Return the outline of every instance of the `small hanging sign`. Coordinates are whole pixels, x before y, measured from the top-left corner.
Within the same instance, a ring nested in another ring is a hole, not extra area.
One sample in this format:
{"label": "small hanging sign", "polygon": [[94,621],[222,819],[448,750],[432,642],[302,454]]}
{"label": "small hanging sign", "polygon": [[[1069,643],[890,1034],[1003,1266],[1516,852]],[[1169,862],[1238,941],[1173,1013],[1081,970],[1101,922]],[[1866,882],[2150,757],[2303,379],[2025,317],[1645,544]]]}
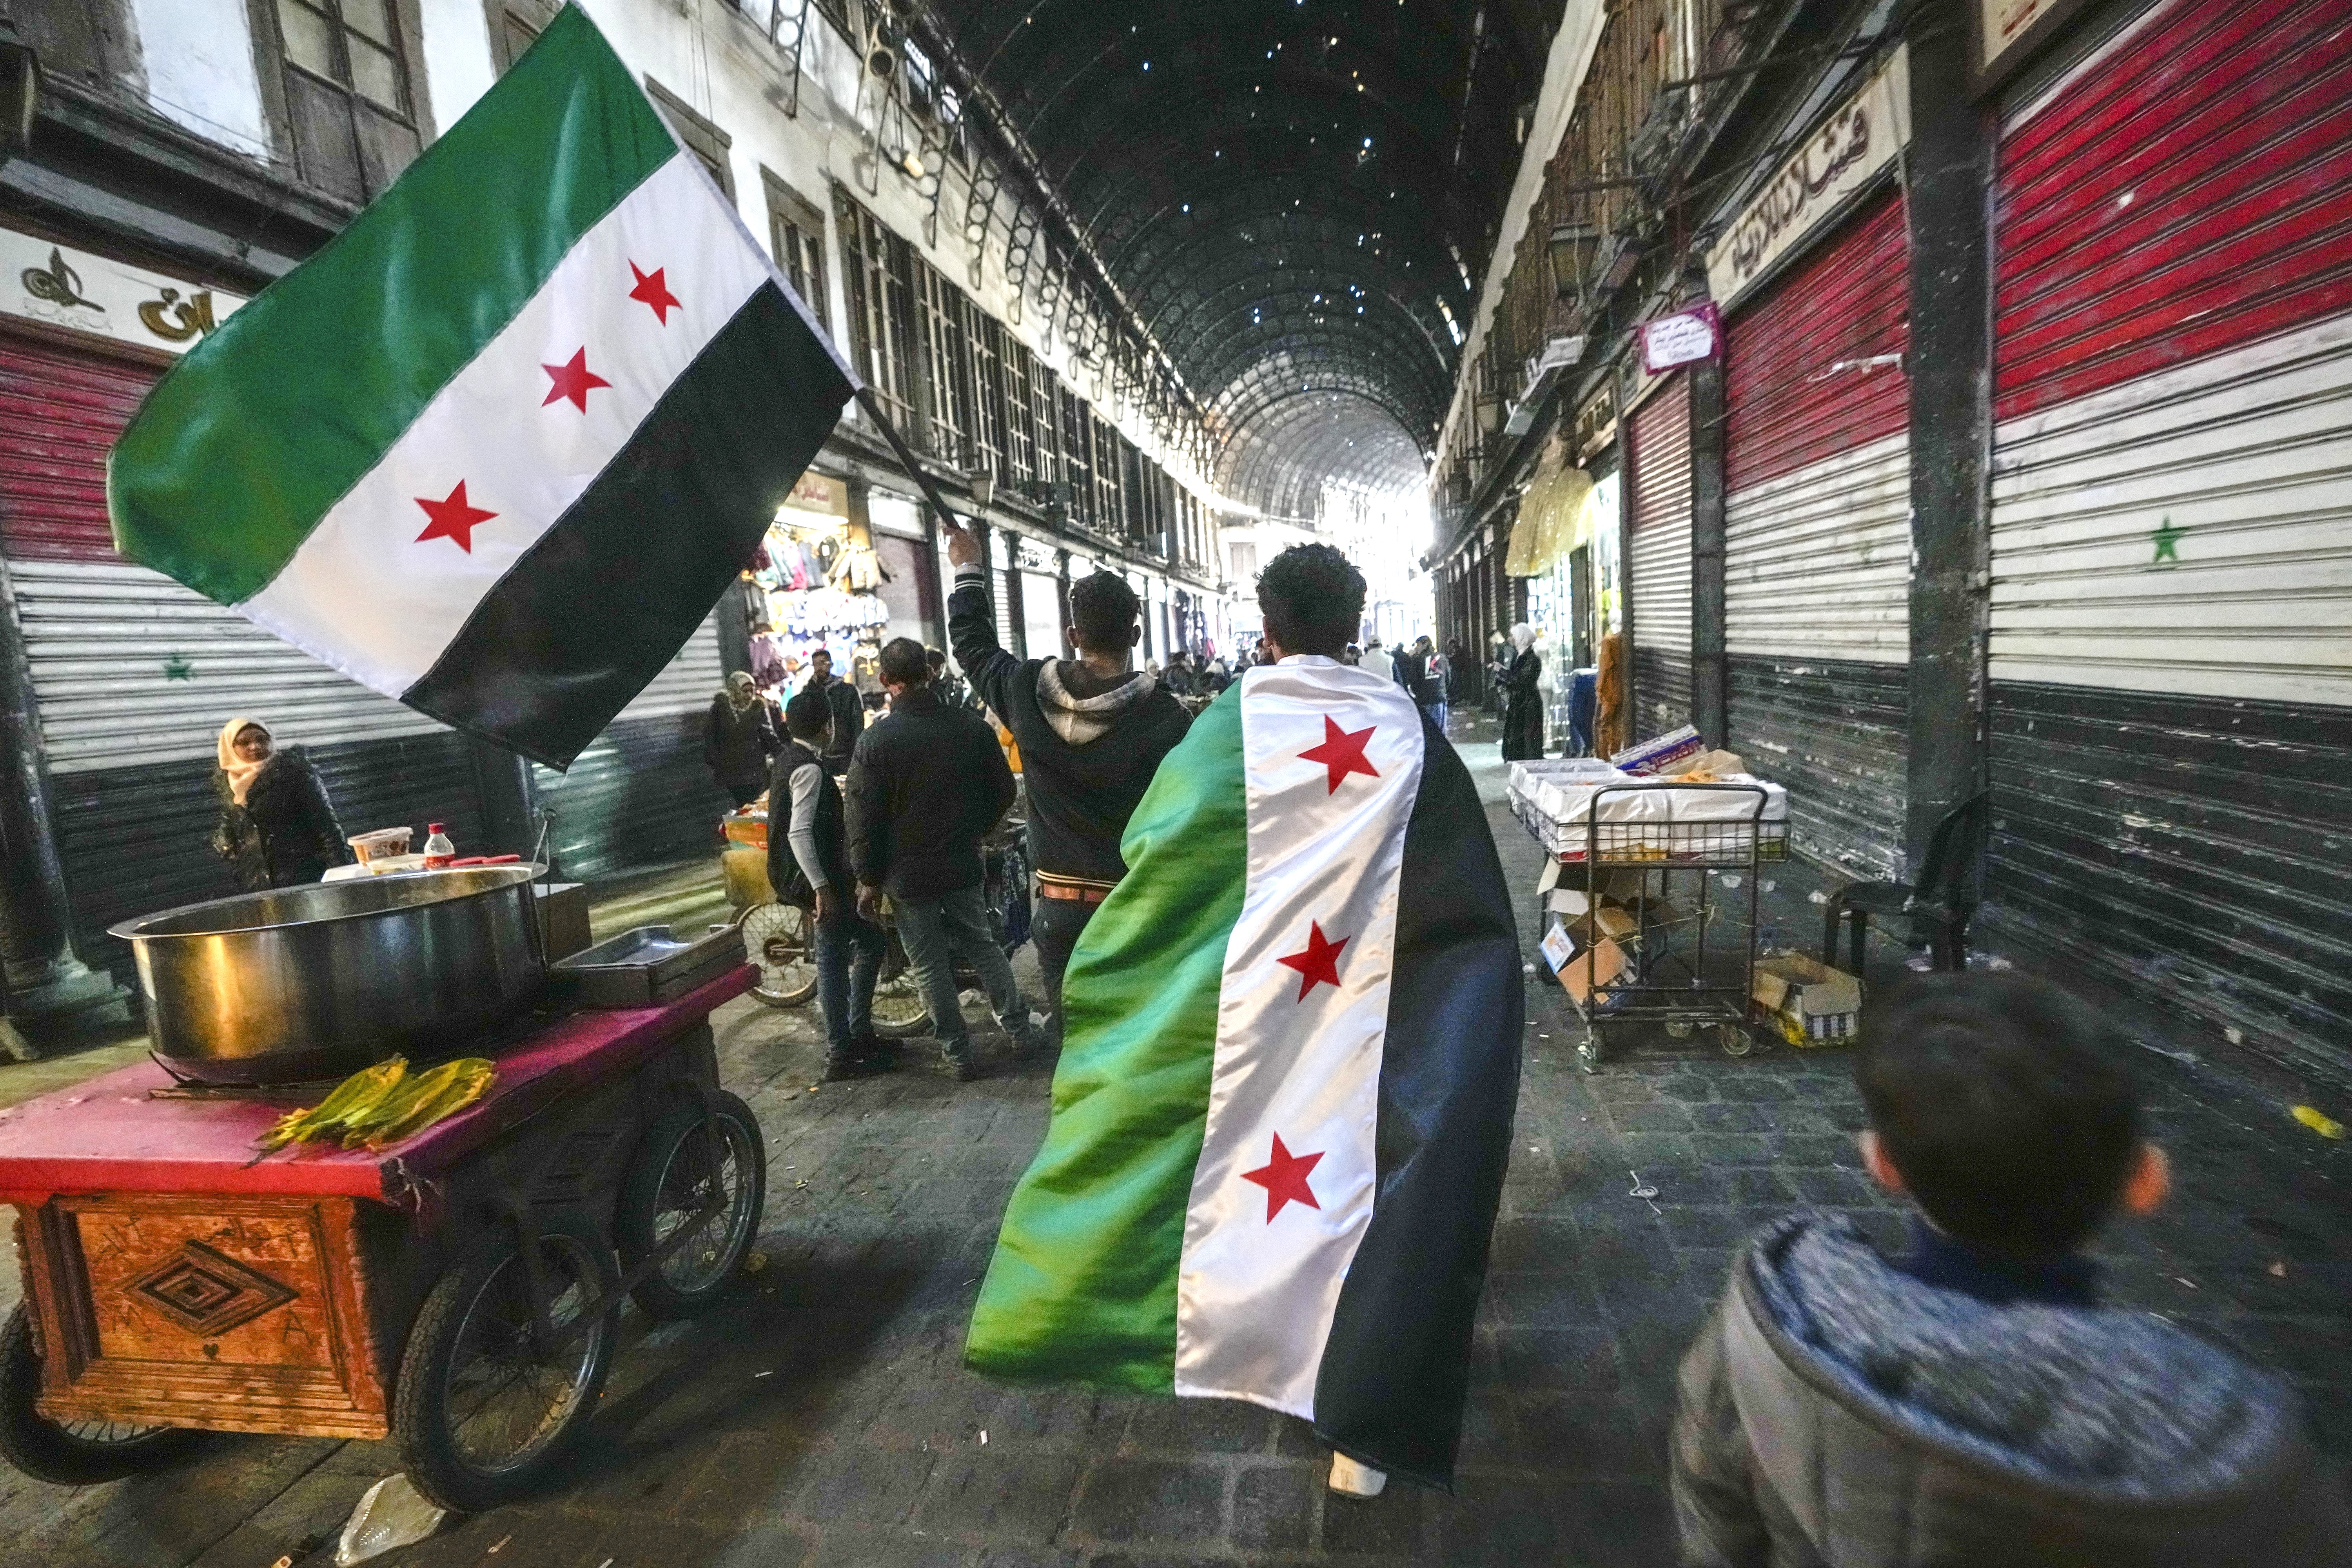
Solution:
{"label": "small hanging sign", "polygon": [[1717,306],[1710,300],[1677,313],[1644,322],[1640,329],[1643,368],[1648,374],[1657,374],[1682,365],[1707,359],[1717,353],[1720,339],[1720,314]]}

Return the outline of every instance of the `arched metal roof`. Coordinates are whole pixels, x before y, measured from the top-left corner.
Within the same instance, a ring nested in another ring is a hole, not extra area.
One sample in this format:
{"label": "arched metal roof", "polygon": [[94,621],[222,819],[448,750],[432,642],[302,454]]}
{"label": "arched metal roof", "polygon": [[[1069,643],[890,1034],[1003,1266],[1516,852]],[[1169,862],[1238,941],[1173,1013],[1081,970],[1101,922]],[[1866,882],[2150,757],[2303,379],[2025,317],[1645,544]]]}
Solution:
{"label": "arched metal roof", "polygon": [[1220,437],[1219,489],[1278,516],[1309,515],[1326,479],[1387,489],[1417,484],[1433,447],[1459,356],[1453,323],[1467,328],[1561,4],[1554,0],[932,0],[930,15],[1038,159],[1122,296],[1167,353]]}

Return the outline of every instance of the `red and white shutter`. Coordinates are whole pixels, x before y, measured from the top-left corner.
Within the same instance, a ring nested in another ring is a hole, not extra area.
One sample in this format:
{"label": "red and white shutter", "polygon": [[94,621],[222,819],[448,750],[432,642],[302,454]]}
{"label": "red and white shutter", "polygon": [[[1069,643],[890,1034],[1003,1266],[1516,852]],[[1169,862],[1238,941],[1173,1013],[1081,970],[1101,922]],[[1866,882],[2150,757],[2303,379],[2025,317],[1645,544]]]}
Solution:
{"label": "red and white shutter", "polygon": [[1729,742],[1755,771],[1789,786],[1796,845],[1810,857],[1868,879],[1901,877],[1906,788],[1909,552],[1908,254],[1903,195],[1890,189],[1812,247],[1785,277],[1738,310],[1726,326],[1726,599]]}
{"label": "red and white shutter", "polygon": [[1631,415],[1628,598],[1631,607],[1634,695],[1633,740],[1648,739],[1692,721],[1692,488],[1689,384],[1686,373],[1678,371]]}
{"label": "red and white shutter", "polygon": [[1997,215],[1990,651],[1996,909],[2042,945],[2081,955],[2121,980],[2162,975],[2157,993],[2299,1068],[2341,1077],[2352,1063],[2352,861],[2338,840],[2352,812],[2352,0],[2257,0],[2225,6],[2172,0],[2151,10],[2010,118],[2002,132]]}

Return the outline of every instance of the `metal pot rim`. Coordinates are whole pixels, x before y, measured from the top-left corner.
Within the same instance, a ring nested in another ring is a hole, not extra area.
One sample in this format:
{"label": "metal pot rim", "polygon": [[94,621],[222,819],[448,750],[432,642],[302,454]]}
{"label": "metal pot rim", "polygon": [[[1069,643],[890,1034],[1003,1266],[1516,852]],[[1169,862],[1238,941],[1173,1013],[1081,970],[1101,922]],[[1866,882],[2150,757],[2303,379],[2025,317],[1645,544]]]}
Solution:
{"label": "metal pot rim", "polygon": [[373,919],[491,893],[541,879],[546,873],[546,867],[525,864],[442,868],[395,873],[373,879],[373,883],[395,883],[461,874],[488,876],[488,882],[451,892],[444,897],[262,925],[230,926],[213,929],[162,931],[144,929],[156,922],[218,905],[229,904],[261,896],[248,893],[183,905],[121,921],[107,929],[109,935],[130,942],[249,935],[300,928],[309,928]]}

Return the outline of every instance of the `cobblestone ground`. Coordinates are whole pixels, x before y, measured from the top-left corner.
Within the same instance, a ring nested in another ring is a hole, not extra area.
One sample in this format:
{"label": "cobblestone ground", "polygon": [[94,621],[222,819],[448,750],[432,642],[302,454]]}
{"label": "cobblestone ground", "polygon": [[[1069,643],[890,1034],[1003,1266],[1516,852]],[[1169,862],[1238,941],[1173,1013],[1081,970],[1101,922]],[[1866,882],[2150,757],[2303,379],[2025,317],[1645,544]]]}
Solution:
{"label": "cobblestone ground", "polygon": [[[1013,1069],[967,1087],[928,1070],[813,1091],[818,1053],[808,1016],[736,1004],[718,1018],[726,1077],[757,1108],[770,1144],[767,1268],[698,1322],[633,1332],[583,1453],[549,1491],[379,1561],[403,1568],[590,1568],[706,1564],[1123,1568],[1201,1563],[1669,1564],[1673,1557],[1662,1475],[1675,1363],[1719,1289],[1738,1239],[1770,1213],[1800,1201],[1853,1213],[1874,1231],[1899,1234],[1900,1215],[1854,1168],[1858,1108],[1842,1053],[1777,1050],[1739,1060],[1663,1038],[1637,1043],[1593,1076],[1579,1069],[1556,986],[1531,975],[1528,1049],[1513,1162],[1481,1325],[1459,1489],[1452,1498],[1401,1486],[1370,1504],[1330,1499],[1319,1485],[1327,1458],[1301,1423],[1244,1406],[1003,1389],[962,1372],[958,1348],[1003,1203],[1042,1133],[1045,1072]],[[2352,1453],[2352,1210],[2343,1201],[2347,1152],[2302,1132],[2276,1103],[2168,1055],[2143,1060],[2185,1192],[2170,1215],[2114,1235],[2106,1255],[2116,1295],[2224,1338],[2302,1384],[2334,1453]],[[0,1557],[12,1563],[263,1567],[330,1536],[366,1486],[395,1467],[383,1446],[221,1437],[173,1474],[69,1493],[0,1474]],[[1539,859],[1504,810],[1490,729],[1466,737],[1514,887],[1531,888]],[[1809,877],[1782,867],[1766,898],[1772,931],[1801,942],[1816,929]],[[2149,1024],[2154,1050],[2182,1050]],[[1628,1195],[1636,1171],[1656,1200]]]}

